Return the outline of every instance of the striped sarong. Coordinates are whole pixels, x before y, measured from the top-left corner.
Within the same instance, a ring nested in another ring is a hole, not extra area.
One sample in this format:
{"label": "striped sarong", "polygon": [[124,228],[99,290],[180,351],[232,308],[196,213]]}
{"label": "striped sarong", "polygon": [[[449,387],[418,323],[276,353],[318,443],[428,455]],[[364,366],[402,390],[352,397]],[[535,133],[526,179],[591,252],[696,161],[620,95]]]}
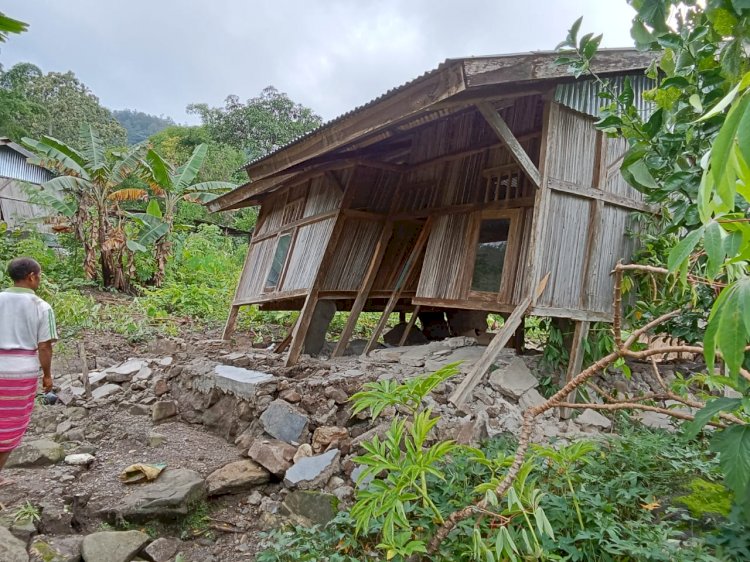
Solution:
{"label": "striped sarong", "polygon": [[0,452],[11,451],[17,447],[26,431],[29,423],[34,404],[40,368],[37,350],[20,350],[0,350]]}

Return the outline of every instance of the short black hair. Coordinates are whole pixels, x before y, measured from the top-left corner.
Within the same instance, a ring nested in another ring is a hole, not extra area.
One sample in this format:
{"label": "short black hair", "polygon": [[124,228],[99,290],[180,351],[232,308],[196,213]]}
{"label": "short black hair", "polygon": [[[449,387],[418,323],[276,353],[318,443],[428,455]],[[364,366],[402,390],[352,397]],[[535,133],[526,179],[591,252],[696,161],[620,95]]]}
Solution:
{"label": "short black hair", "polygon": [[32,273],[41,273],[41,267],[39,263],[32,258],[26,257],[20,257],[12,260],[7,267],[7,273],[14,282],[17,282],[27,278]]}

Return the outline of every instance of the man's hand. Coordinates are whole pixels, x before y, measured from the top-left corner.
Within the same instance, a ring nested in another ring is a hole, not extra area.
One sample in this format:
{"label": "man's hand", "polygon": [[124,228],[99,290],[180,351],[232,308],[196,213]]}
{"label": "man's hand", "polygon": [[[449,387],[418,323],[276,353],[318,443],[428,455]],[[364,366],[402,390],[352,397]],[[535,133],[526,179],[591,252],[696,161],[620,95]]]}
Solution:
{"label": "man's hand", "polygon": [[52,391],[53,387],[53,380],[51,375],[50,375],[44,374],[46,375],[43,375],[42,383],[43,391],[46,393]]}

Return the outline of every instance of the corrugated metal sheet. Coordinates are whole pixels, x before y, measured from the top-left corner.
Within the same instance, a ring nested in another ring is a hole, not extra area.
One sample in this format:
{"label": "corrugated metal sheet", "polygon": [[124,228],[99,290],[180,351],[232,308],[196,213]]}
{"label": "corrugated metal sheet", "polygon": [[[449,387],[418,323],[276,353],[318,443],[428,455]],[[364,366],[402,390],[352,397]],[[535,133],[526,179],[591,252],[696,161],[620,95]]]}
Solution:
{"label": "corrugated metal sheet", "polygon": [[27,162],[25,156],[7,146],[0,146],[0,177],[4,177],[14,179],[31,183],[40,184],[52,178],[52,174],[47,170],[39,166]]}
{"label": "corrugated metal sheet", "polygon": [[[588,79],[559,85],[556,87],[554,100],[569,108],[598,118],[601,107],[608,104],[610,100],[602,99],[599,95],[604,89],[601,83],[593,79]],[[634,104],[643,118],[650,116],[653,111],[653,104],[644,99],[643,95],[644,91],[652,89],[656,86],[656,82],[643,74],[639,73],[626,76],[621,76],[605,79],[611,91],[617,95],[622,93],[626,79],[630,80],[634,95]]]}

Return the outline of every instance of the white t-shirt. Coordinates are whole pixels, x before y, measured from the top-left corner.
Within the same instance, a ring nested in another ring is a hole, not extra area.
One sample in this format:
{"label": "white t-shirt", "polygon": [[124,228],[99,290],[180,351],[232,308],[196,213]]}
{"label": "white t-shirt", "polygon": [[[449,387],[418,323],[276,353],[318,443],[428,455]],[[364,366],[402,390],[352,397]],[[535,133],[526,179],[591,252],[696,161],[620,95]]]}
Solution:
{"label": "white t-shirt", "polygon": [[58,339],[54,313],[49,304],[39,297],[30,289],[13,287],[0,292],[0,349],[5,350],[17,349],[36,350],[39,343]]}

